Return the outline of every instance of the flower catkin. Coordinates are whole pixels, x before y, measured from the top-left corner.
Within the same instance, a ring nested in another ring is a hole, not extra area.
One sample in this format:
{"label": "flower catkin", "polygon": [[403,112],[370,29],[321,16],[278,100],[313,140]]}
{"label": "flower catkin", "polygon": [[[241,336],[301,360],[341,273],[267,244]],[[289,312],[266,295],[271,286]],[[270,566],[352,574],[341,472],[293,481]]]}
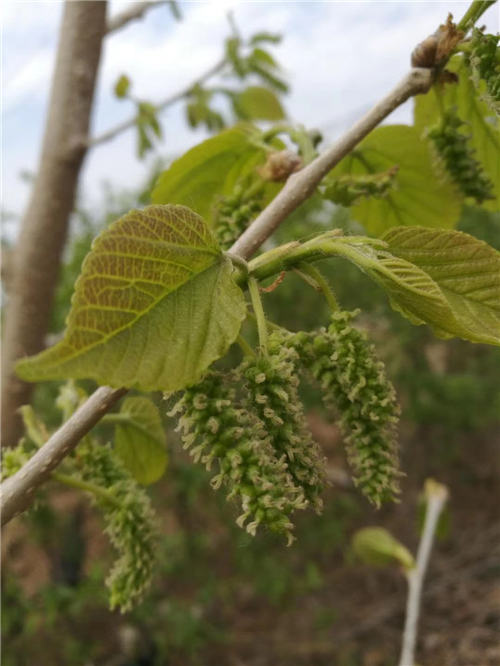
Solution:
{"label": "flower catkin", "polygon": [[264,426],[277,456],[286,460],[288,470],[298,491],[303,494],[308,503],[318,512],[322,507],[321,494],[323,489],[325,476],[325,463],[318,445],[312,438],[307,426],[302,404],[298,392],[299,381],[297,372],[298,354],[294,349],[283,344],[285,339],[281,333],[274,333],[270,336],[268,353],[254,358],[244,360],[239,370],[245,380],[245,391],[247,404],[253,409]]}
{"label": "flower catkin", "polygon": [[238,406],[235,387],[228,385],[221,373],[209,372],[200,383],[185,390],[181,398],[170,412],[169,416],[180,415],[178,429],[181,433],[184,448],[188,449],[195,462],[201,461],[210,470],[214,462],[218,467],[218,472],[210,481],[215,490],[224,484],[229,489],[228,498],[237,498],[241,501],[242,512],[237,521],[240,527],[245,525],[248,532],[254,535],[259,524],[267,526],[270,530],[285,534],[291,543],[293,526],[290,517],[294,510],[307,507],[307,502],[302,492],[298,491],[288,471],[284,455],[276,456],[264,425],[257,416]]}
{"label": "flower catkin", "polygon": [[156,560],[157,526],[149,498],[146,493],[135,481],[117,458],[110,446],[95,445],[91,443],[79,448],[77,460],[82,480],[91,482],[111,493],[117,501],[112,503],[104,497],[94,495],[93,499],[102,513],[105,523],[105,531],[118,554],[117,558],[106,580],[106,584],[110,591],[110,606],[112,610],[117,607],[123,612],[129,611],[139,602],[150,585]]}
{"label": "flower catkin", "polygon": [[475,151],[469,144],[470,136],[462,132],[461,128],[466,124],[457,114],[455,108],[445,111],[439,124],[429,130],[428,135],[434,146],[447,171],[464,196],[473,198],[479,204],[485,200],[493,198],[493,186],[490,180],[485,174],[481,165],[474,156]]}
{"label": "flower catkin", "polygon": [[218,205],[216,212],[215,233],[218,241],[222,249],[227,250],[242,233],[247,227],[251,220],[255,218],[262,209],[261,195],[257,194],[253,197],[247,198],[245,188],[241,185],[236,185],[231,195],[223,198]]}
{"label": "flower catkin", "polygon": [[351,321],[358,311],[350,312],[333,312],[329,328],[309,333],[301,332],[290,336],[287,343],[296,349],[304,365],[319,383],[323,391],[323,398],[328,407],[334,406],[339,413],[340,425],[346,442],[348,460],[354,472],[355,483],[373,504],[379,506],[382,501],[395,498],[399,491],[398,480],[399,476],[396,431],[399,414],[399,408],[393,386],[386,377],[384,364],[375,357],[373,345],[369,344],[365,335],[351,325]]}
{"label": "flower catkin", "polygon": [[[500,114],[500,51],[499,47],[500,35],[485,34],[480,30],[475,28],[472,35],[470,52],[466,54],[467,61],[471,69],[473,82],[480,91],[481,96],[497,114]],[[484,91],[480,84],[480,80],[484,81]]]}

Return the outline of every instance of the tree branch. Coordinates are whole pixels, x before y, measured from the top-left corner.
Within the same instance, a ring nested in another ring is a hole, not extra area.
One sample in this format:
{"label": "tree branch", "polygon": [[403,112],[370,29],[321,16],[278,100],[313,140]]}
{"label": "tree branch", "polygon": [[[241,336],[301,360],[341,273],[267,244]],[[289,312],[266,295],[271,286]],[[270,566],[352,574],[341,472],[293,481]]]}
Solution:
{"label": "tree branch", "polygon": [[303,169],[289,177],[285,185],[279,193],[254,221],[250,227],[242,234],[231,249],[232,252],[246,258],[252,255],[261,244],[268,238],[287,216],[309,197],[311,196],[324,176],[344,157],[373,129],[393,111],[411,97],[429,91],[433,81],[433,74],[431,70],[417,68],[410,71],[398,84],[395,88],[366,114],[330,148]]}
{"label": "tree branch", "polygon": [[[283,189],[234,244],[228,252],[244,258],[250,257],[267,240],[282,221],[312,194],[324,175],[351,150],[382,120],[397,107],[413,95],[427,91],[432,83],[432,71],[414,68],[390,93],[359,121],[332,147],[297,174],[290,177]],[[9,508],[8,513],[4,507],[4,515],[2,519],[6,522],[22,509],[33,495],[35,489],[46,479],[47,475],[76,445],[78,440],[72,436],[68,449],[68,433],[78,432],[80,438],[98,421],[115,401],[102,404],[102,399],[115,392],[110,387],[103,387],[97,390],[80,409],[61,427],[23,468],[12,477],[6,480],[2,487],[7,483]],[[88,415],[86,429],[79,424],[75,431],[74,422],[79,412],[85,408]],[[38,461],[43,460],[43,468],[40,462],[31,464],[38,455]],[[44,455],[45,448],[50,446],[50,454]],[[29,465],[29,482],[26,469]],[[24,498],[29,491],[29,499]],[[120,396],[125,392],[123,388]],[[92,409],[95,413],[93,419]]]}
{"label": "tree branch", "polygon": [[[224,57],[212,66],[203,74],[194,80],[188,85],[179,91],[167,97],[155,105],[156,111],[161,111],[187,96],[196,85],[201,85],[213,76],[221,71],[226,63],[226,59]],[[127,130],[135,126],[137,121],[137,115],[134,116],[101,134],[93,138],[88,139],[86,144],[88,148],[96,146],[114,139],[118,135]]]}
{"label": "tree branch", "polygon": [[81,167],[86,151],[84,140],[87,135],[103,36],[105,32],[106,2],[98,1],[76,2],[69,1],[65,3],[39,167],[30,200],[22,222],[19,239],[16,246],[5,320],[2,373],[2,435],[4,444],[15,444],[23,430],[17,410],[20,406],[29,402],[32,387],[16,377],[13,371],[15,360],[23,356],[35,354],[42,348],[50,316],[54,293],[57,283],[61,255],[65,243],[69,216],[74,207],[75,195]]}
{"label": "tree branch", "polygon": [[118,30],[130,22],[141,18],[150,8],[166,4],[166,0],[158,0],[160,1],[140,2],[135,3],[125,10],[117,14],[109,19],[106,26],[106,34],[108,34]]}
{"label": "tree branch", "polygon": [[408,586],[408,593],[405,624],[403,635],[402,651],[400,657],[399,666],[414,666],[415,660],[415,650],[423,583],[428,564],[439,517],[448,498],[448,492],[447,487],[432,480],[427,480],[425,491],[427,503],[425,519],[422,535],[419,545],[415,567],[407,572]]}
{"label": "tree branch", "polygon": [[51,473],[59,464],[77,445],[82,438],[127,391],[126,389],[114,389],[107,387],[99,387],[87,400],[47,441],[18,472],[1,484],[2,501],[1,505],[2,509],[1,521],[2,525],[27,508],[32,501],[35,490],[50,477]]}

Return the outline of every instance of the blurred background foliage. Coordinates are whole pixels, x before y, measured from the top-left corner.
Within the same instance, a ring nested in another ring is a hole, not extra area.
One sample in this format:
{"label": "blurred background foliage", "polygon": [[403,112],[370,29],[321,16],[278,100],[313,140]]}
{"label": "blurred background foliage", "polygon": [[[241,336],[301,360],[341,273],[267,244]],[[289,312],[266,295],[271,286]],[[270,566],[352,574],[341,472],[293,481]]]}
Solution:
{"label": "blurred background foliage", "polygon": [[[23,666],[41,662],[52,665],[147,666],[191,664],[333,664],[348,666],[394,663],[399,638],[379,632],[361,644],[352,626],[363,626],[366,605],[396,597],[402,609],[404,587],[396,574],[368,571],[352,562],[348,547],[350,535],[360,526],[372,523],[389,525],[396,535],[414,546],[417,536],[412,504],[422,480],[430,474],[446,482],[451,490],[449,547],[465,528],[488,524],[488,515],[494,512],[495,465],[491,446],[500,421],[500,349],[453,340],[439,341],[424,327],[414,327],[390,308],[383,292],[354,266],[341,259],[327,262],[323,267],[344,309],[362,308],[359,324],[369,332],[396,386],[403,409],[401,432],[403,467],[409,476],[403,482],[403,503],[374,512],[348,482],[338,431],[323,412],[312,388],[304,391],[311,429],[324,448],[334,484],[327,490],[323,515],[309,513],[297,519],[297,543],[287,550],[279,538],[262,532],[254,539],[236,527],[233,507],[209,487],[206,471],[193,464],[179,446],[172,422],[165,420],[171,464],[165,477],[151,489],[162,526],[160,565],[152,591],[138,608],[126,617],[109,611],[103,581],[111,553],[86,498],[70,490],[48,485],[37,508],[9,527],[4,538],[3,611],[4,666]],[[158,163],[138,191],[117,192],[106,184],[100,209],[91,211],[82,204],[74,213],[73,231],[62,270],[52,322],[52,337],[61,333],[80,266],[96,234],[125,211],[148,202],[152,185],[163,165]],[[294,274],[288,274],[276,289],[264,297],[269,318],[294,330],[326,324],[328,314],[324,300]],[[347,233],[364,232],[348,210],[314,198],[301,207],[278,231],[272,243],[304,238],[327,228],[340,227]],[[457,227],[500,248],[500,214],[467,206]],[[36,388],[35,409],[51,427],[59,418],[54,406],[58,383],[43,383]],[[471,509],[470,496],[484,497],[479,518]],[[166,405],[158,398],[163,415]]]}

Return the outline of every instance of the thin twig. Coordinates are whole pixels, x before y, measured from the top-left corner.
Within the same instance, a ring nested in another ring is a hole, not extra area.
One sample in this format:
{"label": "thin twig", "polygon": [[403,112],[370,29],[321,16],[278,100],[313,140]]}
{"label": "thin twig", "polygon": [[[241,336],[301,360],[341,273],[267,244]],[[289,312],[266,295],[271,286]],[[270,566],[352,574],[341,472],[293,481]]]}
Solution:
{"label": "thin twig", "polygon": [[423,583],[429,560],[439,517],[448,498],[448,491],[446,487],[431,480],[427,480],[425,493],[427,502],[425,520],[422,535],[418,549],[415,567],[407,572],[408,586],[408,596],[407,600],[405,624],[403,635],[402,648],[399,666],[414,666],[416,644]]}
{"label": "thin twig", "polygon": [[142,18],[145,13],[152,7],[166,4],[166,0],[158,0],[160,1],[141,2],[133,3],[130,7],[110,18],[107,23],[106,32],[108,34],[118,30],[130,22]]}
{"label": "thin twig", "polygon": [[109,387],[99,387],[87,400],[47,441],[17,473],[3,482],[1,486],[2,502],[2,512],[1,521],[2,525],[24,510],[31,503],[35,490],[45,481],[49,478],[51,473],[68,454],[74,449],[81,439],[127,391],[126,389],[113,389]]}
{"label": "thin twig", "polygon": [[[224,57],[208,69],[202,75],[198,77],[185,87],[179,91],[167,97],[155,105],[156,112],[162,111],[173,104],[187,96],[195,86],[202,84],[222,70],[226,63]],[[102,134],[93,138],[89,138],[86,144],[88,148],[96,146],[114,139],[118,135],[130,128],[134,127],[137,121],[137,114]]]}
{"label": "thin twig", "polygon": [[[432,83],[432,71],[423,69],[412,69],[390,93],[359,121],[337,143],[298,173],[290,177],[282,190],[228,251],[246,259],[253,255],[257,250],[272,234],[283,220],[312,194],[324,175],[347,154],[379,123],[395,109],[413,95],[427,92]],[[3,524],[26,508],[31,501],[35,491],[65,456],[75,448],[79,440],[91,429],[126,390],[100,387],[87,401],[46,443],[24,467],[2,484],[3,498]],[[92,145],[108,140],[134,123],[133,120],[93,140]],[[204,80],[221,69],[226,61],[221,61],[204,74],[197,82]],[[171,103],[174,99],[179,99],[191,89],[192,84],[164,104]]]}

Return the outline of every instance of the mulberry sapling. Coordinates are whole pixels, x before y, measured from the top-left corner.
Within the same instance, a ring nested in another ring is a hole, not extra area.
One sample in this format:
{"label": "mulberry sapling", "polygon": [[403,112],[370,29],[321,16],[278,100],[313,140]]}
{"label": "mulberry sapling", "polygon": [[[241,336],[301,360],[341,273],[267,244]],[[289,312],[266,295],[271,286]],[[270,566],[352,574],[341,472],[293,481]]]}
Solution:
{"label": "mulberry sapling", "polygon": [[293,348],[285,346],[283,333],[275,332],[269,337],[268,352],[255,358],[245,359],[238,370],[246,381],[246,402],[249,409],[254,409],[270,438],[277,457],[285,459],[294,484],[314,509],[318,511],[322,508],[321,494],[325,478],[325,463],[318,446],[312,438],[307,426],[301,401],[298,392],[299,381],[297,372],[298,354]]}
{"label": "mulberry sapling", "polygon": [[323,391],[323,398],[328,407],[334,406],[339,414],[341,428],[346,442],[348,461],[353,469],[355,482],[371,502],[377,506],[387,499],[394,499],[399,491],[398,479],[399,475],[396,432],[399,410],[394,389],[386,376],[383,363],[375,357],[373,345],[369,344],[365,335],[350,324],[357,312],[338,311],[333,313],[329,327],[312,333],[300,332],[289,337],[288,344],[296,349],[303,363],[319,383]]}
{"label": "mulberry sapling", "polygon": [[272,530],[287,535],[290,544],[293,538],[291,531],[293,527],[290,517],[294,510],[306,508],[307,502],[302,492],[296,488],[288,471],[284,455],[276,456],[263,423],[254,415],[237,405],[235,388],[228,385],[221,374],[210,371],[200,383],[185,390],[181,398],[170,412],[169,416],[180,415],[178,429],[181,433],[184,445],[196,462],[201,461],[210,470],[214,462],[218,467],[218,472],[212,479],[211,483],[215,490],[224,484],[229,490],[228,499],[237,498],[241,501],[242,513],[236,521],[242,528],[248,520],[246,530],[253,535],[261,524]]}

